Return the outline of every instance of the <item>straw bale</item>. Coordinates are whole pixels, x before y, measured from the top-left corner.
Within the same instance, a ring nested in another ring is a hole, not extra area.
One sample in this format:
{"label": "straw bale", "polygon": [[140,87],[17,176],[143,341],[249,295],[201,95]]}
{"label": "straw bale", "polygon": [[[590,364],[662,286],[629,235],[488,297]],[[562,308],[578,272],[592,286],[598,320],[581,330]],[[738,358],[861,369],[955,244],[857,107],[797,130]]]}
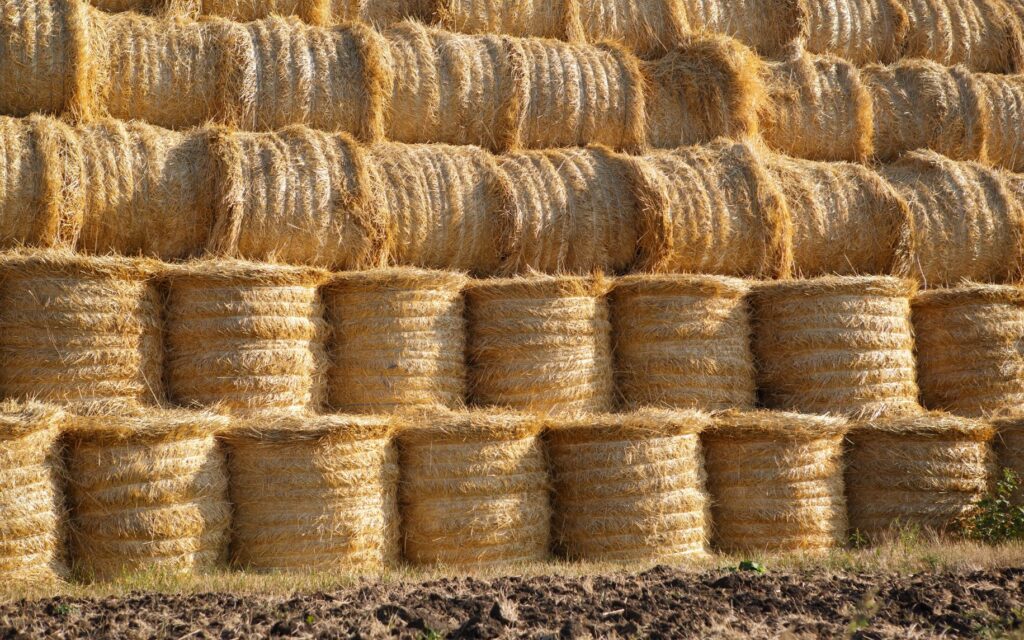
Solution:
{"label": "straw bale", "polygon": [[1017,408],[1012,415],[995,420],[991,423],[996,430],[994,445],[996,460],[1000,470],[1000,477],[1003,469],[1008,469],[1014,472],[1021,483],[1013,497],[1014,503],[1018,505],[1024,505],[1024,417]]}
{"label": "straw bale", "polygon": [[988,162],[1018,172],[1024,172],[1024,74],[978,74],[971,76],[984,103],[984,109],[987,113],[986,149]]}
{"label": "straw bale", "polygon": [[1019,2],[998,0],[903,0],[909,19],[909,28],[902,53],[906,57],[928,58],[949,66],[962,64],[974,71],[1005,72],[1017,72],[1021,70],[1024,47],[1022,43],[1021,26],[1010,6]]}
{"label": "straw bale", "polygon": [[913,281],[881,276],[831,276],[822,278],[765,283],[754,290],[752,300],[754,327],[753,351],[759,368],[759,386],[765,407],[799,412],[840,414],[861,417],[913,415],[919,412],[910,307],[915,288]]}
{"label": "straw bale", "polygon": [[381,143],[367,149],[367,167],[373,186],[372,202],[380,202],[393,235],[389,240],[389,262],[400,265],[465,270],[487,275],[497,271],[501,263],[501,222],[514,204],[512,188],[506,175],[501,172],[493,155],[478,147],[439,145],[413,145]]}
{"label": "straw bale", "polygon": [[168,382],[171,399],[183,405],[216,406],[233,411],[269,409],[315,410],[322,405],[327,327],[317,286],[325,279],[325,273],[313,269],[212,259],[168,268],[169,288],[167,318]]}
{"label": "straw bale", "polygon": [[764,168],[759,154],[747,143],[736,143],[723,140],[707,145],[653,153],[638,160],[638,197],[640,201],[639,266],[650,271],[706,273],[734,276],[752,276],[773,277],[788,274],[791,268],[790,221],[784,198]]}
{"label": "straw bale", "polygon": [[700,431],[712,422],[702,413],[650,410],[627,414],[602,414],[549,423],[545,441],[552,469],[555,546],[559,553],[573,559],[592,561],[663,562],[703,556],[707,550],[709,519]]}
{"label": "straw bale", "polygon": [[397,500],[398,470],[397,453],[391,441],[392,420],[384,417],[346,416],[301,417],[290,413],[250,419],[228,435],[231,502],[234,506],[232,560],[239,568],[261,570],[342,570],[377,571],[398,561],[399,549]]}
{"label": "straw bale", "polygon": [[344,273],[332,279],[323,293],[327,314],[332,330],[332,364],[327,381],[330,406],[336,410],[349,413],[383,413],[412,408],[460,408],[465,402],[466,384],[464,304],[461,291],[466,279],[459,273],[398,268],[382,270]]}
{"label": "straw bale", "polygon": [[49,246],[54,244],[59,213],[54,207],[48,206],[50,200],[46,178],[47,155],[36,132],[34,120],[0,117],[0,248],[7,249],[22,245]]}
{"label": "straw bale", "polygon": [[373,200],[364,149],[345,133],[334,134],[295,126],[273,133],[239,133],[222,135],[214,142],[220,190],[217,195],[219,211],[211,243],[218,253],[255,260],[268,260],[344,269],[377,265],[383,258],[385,224]]}
{"label": "straw bale", "polygon": [[69,499],[71,511],[71,543],[76,573],[86,578],[105,580],[135,571],[202,572],[212,570],[226,559],[230,515],[226,461],[214,435],[226,427],[226,419],[202,413],[156,410],[137,415],[73,420],[69,434]]}
{"label": "straw bale", "polygon": [[1002,282],[1015,279],[1020,272],[1024,218],[1022,203],[1011,191],[1008,175],[973,162],[957,162],[933,152],[921,150],[909,153],[896,162],[881,168],[881,173],[900,193],[910,207],[914,222],[915,250],[913,274],[928,286],[953,284],[966,279],[984,282]]}
{"label": "straw bale", "polygon": [[591,42],[613,41],[622,43],[640,55],[646,57],[661,54],[670,49],[685,38],[690,29],[684,5],[676,0],[603,0],[599,2],[578,2],[579,19],[584,36]]}
{"label": "straw bale", "polygon": [[0,574],[7,583],[12,579],[38,581],[57,578],[65,573],[62,533],[63,509],[60,476],[62,472],[58,439],[65,417],[59,409],[36,403],[23,404],[10,401],[0,402]]}
{"label": "straw bale", "polygon": [[515,217],[504,221],[506,269],[514,273],[537,271],[547,273],[589,273],[595,271],[623,271],[632,265],[637,251],[637,217],[638,203],[634,187],[636,183],[631,160],[604,147],[592,147],[514,152],[500,156],[499,165],[512,188],[514,209],[507,214]]}
{"label": "straw bale", "polygon": [[901,0],[831,0],[827,2],[807,2],[807,49],[813,53],[832,54],[848,60],[857,65],[873,62],[889,63],[900,57],[909,26],[909,18]]}
{"label": "straw bale", "polygon": [[914,299],[912,308],[916,340],[919,385],[923,404],[928,408],[945,410],[957,415],[977,417],[1012,411],[1024,403],[1024,353],[1020,350],[1024,336],[1024,292],[1017,286],[999,285],[963,284],[954,288],[924,291]]}
{"label": "straw bale", "polygon": [[39,245],[44,247],[67,248],[74,247],[81,227],[85,195],[80,186],[80,172],[83,162],[81,145],[77,143],[77,128],[65,121],[45,116],[33,115],[26,119],[35,142],[41,171],[38,177],[41,181],[42,202],[36,213],[40,218]]}
{"label": "straw bale", "polygon": [[689,275],[633,275],[616,280],[610,296],[617,389],[624,406],[631,408],[649,405],[708,410],[735,408],[753,409],[756,400],[754,364],[749,342],[751,331],[746,296],[749,288],[744,281],[715,276]]}
{"label": "straw bale", "polygon": [[157,266],[149,261],[114,257],[89,258],[58,251],[8,253],[0,263],[0,396],[21,399],[33,398],[66,406],[81,412],[131,408],[159,402],[163,397],[162,376],[161,299],[151,278]]}
{"label": "straw bale", "polygon": [[857,531],[870,539],[877,539],[888,530],[909,527],[941,531],[954,530],[960,519],[972,511],[976,502],[985,495],[993,477],[994,459],[990,445],[995,430],[990,426],[970,419],[933,413],[911,418],[873,421],[858,425],[851,431],[846,480],[851,530]]}
{"label": "straw bale", "polygon": [[821,551],[845,545],[847,521],[843,473],[843,441],[848,425],[845,419],[831,416],[812,416],[795,413],[760,411],[756,412],[729,412],[718,417],[714,428],[705,432],[703,438],[716,548],[728,552],[771,551]]}
{"label": "straw bale", "polygon": [[414,564],[430,564],[457,567],[463,570],[546,560],[548,553],[551,523],[547,466],[539,434],[541,427],[540,418],[508,413],[475,411],[467,413],[424,415],[399,432],[400,469],[399,499],[404,532],[405,559]]}
{"label": "straw bale", "polygon": [[470,399],[477,405],[501,406],[538,413],[561,414],[608,411],[613,405],[613,382],[608,305],[604,295],[607,285],[599,278],[537,276],[471,282],[466,289]]}
{"label": "straw bale", "polygon": [[776,56],[795,39],[805,35],[807,20],[807,3],[799,0],[684,0],[685,11],[692,30],[728,34],[766,56]]}
{"label": "straw bale", "polygon": [[[239,22],[249,22],[259,20],[273,15],[280,16],[297,16],[306,23],[323,26],[359,18],[358,7],[362,2],[322,0],[195,0],[201,14],[223,16]],[[350,5],[356,5],[356,11],[349,13]],[[106,3],[112,0],[101,0]],[[336,15],[333,10],[339,10]]]}

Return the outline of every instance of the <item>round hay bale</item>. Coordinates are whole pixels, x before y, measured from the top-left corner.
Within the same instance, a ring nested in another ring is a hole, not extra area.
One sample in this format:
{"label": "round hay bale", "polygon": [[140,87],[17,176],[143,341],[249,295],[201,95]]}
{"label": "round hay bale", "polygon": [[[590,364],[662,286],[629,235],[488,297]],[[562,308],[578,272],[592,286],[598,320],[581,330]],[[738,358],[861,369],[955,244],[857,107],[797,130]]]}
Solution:
{"label": "round hay bale", "polygon": [[979,74],[972,74],[973,81],[977,87],[988,115],[986,142],[987,160],[993,164],[1017,172],[1024,172],[1024,101],[1024,74]]}
{"label": "round hay bale", "polygon": [[44,581],[56,579],[65,573],[62,531],[63,508],[60,476],[62,471],[58,442],[60,429],[64,422],[64,414],[59,409],[36,403],[23,404],[10,401],[0,402],[0,574],[6,583],[12,580]]}
{"label": "round hay bale", "polygon": [[325,343],[327,332],[323,306],[317,287],[327,275],[314,269],[230,261],[203,261],[168,268],[169,290],[167,312],[168,386],[172,400],[187,406],[216,406],[229,410],[293,409],[314,411],[322,406],[326,360]]}
{"label": "round hay bale", "polygon": [[864,417],[913,415],[920,412],[909,299],[916,293],[913,281],[881,276],[831,276],[816,279],[770,282],[754,288],[752,299],[754,326],[753,350],[759,369],[759,386],[764,404],[768,408],[811,413],[825,413]]}
{"label": "round hay bale", "polygon": [[791,269],[790,222],[784,199],[764,167],[759,155],[750,144],[722,140],[706,145],[653,153],[637,160],[637,188],[640,211],[638,267],[647,271],[705,273],[732,276],[775,277],[788,274]]}
{"label": "round hay bale", "polygon": [[990,442],[995,430],[985,423],[938,413],[909,418],[873,421],[860,424],[851,430],[846,481],[851,529],[872,540],[880,540],[888,532],[908,527],[941,532],[954,532],[962,518],[972,512],[977,501],[987,493],[995,468]]}
{"label": "round hay bale", "polygon": [[1015,505],[1024,505],[1024,415],[1020,415],[1019,408],[1012,415],[992,421],[992,425],[996,431],[994,446],[996,459],[1000,472],[999,478],[1002,474],[1002,470],[1007,469],[1013,472],[1016,476],[1019,484],[1018,489],[1012,497]]}
{"label": "round hay bale", "polygon": [[62,120],[44,116],[34,115],[26,118],[38,152],[42,201],[36,211],[40,221],[40,247],[69,249],[74,247],[81,228],[85,195],[80,186],[80,172],[84,162],[76,128]]}
{"label": "round hay bale", "polygon": [[331,350],[333,358],[327,381],[329,405],[335,410],[348,413],[387,413],[397,410],[417,408],[459,408],[464,406],[466,391],[465,341],[466,336],[462,290],[467,278],[457,273],[411,269],[389,269],[385,270],[346,273],[333,278],[322,292],[333,336]]}
{"label": "round hay bale", "polygon": [[227,426],[227,419],[201,413],[156,410],[137,415],[73,420],[68,436],[69,482],[72,557],[76,574],[89,579],[110,580],[132,572],[158,571],[196,573],[214,570],[226,559],[231,511],[225,457],[214,435]]}
{"label": "round hay bale", "polygon": [[832,54],[848,60],[856,65],[874,62],[890,63],[900,57],[909,26],[909,18],[901,0],[831,0],[827,2],[806,2],[807,18],[807,34],[806,47],[811,53]]}
{"label": "round hay bale", "polygon": [[755,370],[750,345],[750,324],[746,298],[749,288],[744,281],[715,276],[685,275],[633,275],[616,280],[610,296],[617,389],[623,403],[628,409],[649,405],[712,411],[733,408],[752,409],[756,403]]}
{"label": "round hay bale", "polygon": [[913,275],[927,286],[951,285],[964,280],[999,283],[1016,279],[1020,271],[1024,252],[1024,201],[1017,200],[1009,188],[1009,175],[974,162],[956,162],[936,153],[922,150],[909,153],[896,162],[882,167],[880,172],[900,193],[910,207],[914,222],[915,250]]}
{"label": "round hay bale", "polygon": [[[362,2],[345,0],[338,2],[331,0],[197,0],[198,8],[201,14],[223,16],[239,22],[251,22],[271,16],[297,16],[306,23],[324,26],[350,20],[359,19],[358,8]],[[356,11],[352,14],[350,6],[355,5]]]}
{"label": "round hay bale", "polygon": [[903,50],[904,57],[928,58],[949,66],[961,64],[972,70],[1011,73],[1021,71],[1024,47],[1022,43],[1021,26],[1010,6],[1018,3],[999,0],[903,0],[909,19],[909,27]]}
{"label": "round hay bale", "polygon": [[632,161],[601,146],[552,150],[514,152],[500,156],[499,165],[512,189],[512,219],[503,221],[506,246],[503,253],[506,257],[504,269],[512,273],[582,273],[623,271],[632,265],[637,251],[637,203]]}
{"label": "round hay bale", "polygon": [[59,212],[53,207],[48,205],[50,200],[46,180],[46,166],[50,160],[37,134],[34,120],[0,117],[0,248],[9,249],[24,245],[37,246],[52,246],[56,239]]}
{"label": "round hay bale", "polygon": [[714,547],[725,552],[790,551],[819,552],[844,545],[846,541],[847,517],[843,473],[843,443],[848,424],[845,419],[832,416],[813,416],[783,412],[729,412],[717,417],[715,427],[704,432],[703,439],[714,532]]}
{"label": "round hay bale", "polygon": [[560,414],[607,411],[612,408],[614,393],[608,307],[604,294],[607,286],[603,280],[594,278],[537,276],[528,278],[493,279],[471,282],[466,289],[470,399],[477,405],[506,407],[538,413]]}
{"label": "round hay bale", "polygon": [[218,215],[210,245],[219,254],[255,260],[278,261],[343,269],[374,266],[382,262],[385,245],[385,222],[372,197],[372,187],[363,148],[345,133],[333,134],[295,126],[273,133],[224,133],[213,144],[219,182]]}
{"label": "round hay bale", "polygon": [[555,545],[561,555],[585,561],[666,562],[706,555],[710,518],[707,495],[704,490],[705,477],[699,432],[712,422],[706,415],[697,412],[645,411],[624,415],[602,414],[551,423],[545,437],[552,470]]}
{"label": "round hay bale", "polygon": [[466,570],[547,560],[551,523],[548,473],[542,444],[538,434],[542,426],[539,418],[515,414],[479,412],[425,415],[417,419],[417,424],[399,431],[400,469],[399,499],[404,532],[404,558],[416,565],[443,565]]}
{"label": "round hay bale", "polygon": [[1024,337],[1024,293],[1018,286],[967,284],[955,288],[929,290],[916,295],[912,304],[916,343],[918,375],[922,401],[926,407],[968,417],[978,417],[1011,411],[1024,403],[1024,355],[1019,347]]}
{"label": "round hay bale", "polygon": [[562,40],[579,41],[583,39],[580,12],[588,9],[576,0],[550,0],[542,3],[531,0],[442,0],[437,2],[439,23],[446,29],[457,32],[475,34],[505,34],[515,36],[529,36]]}
{"label": "round hay bale", "polygon": [[87,258],[60,251],[8,253],[0,262],[0,397],[22,399],[36,399],[65,406],[76,412],[126,410],[160,402],[163,398],[162,375],[161,299],[152,279],[159,265],[148,261],[113,257]]}
{"label": "round hay bale", "polygon": [[685,13],[693,31],[728,34],[756,50],[764,56],[777,56],[794,40],[805,35],[807,19],[807,3],[797,0],[684,0]]}
{"label": "round hay bale", "polygon": [[663,54],[685,38],[690,31],[684,5],[674,0],[604,0],[599,2],[577,2],[582,32],[587,40],[594,42],[612,41],[621,43],[644,58]]}
{"label": "round hay bale", "polygon": [[399,471],[396,451],[391,441],[392,419],[382,417],[348,416],[302,417],[290,413],[249,419],[228,435],[231,502],[233,506],[232,564],[244,570],[336,570],[376,572],[398,561],[399,549],[397,491]]}

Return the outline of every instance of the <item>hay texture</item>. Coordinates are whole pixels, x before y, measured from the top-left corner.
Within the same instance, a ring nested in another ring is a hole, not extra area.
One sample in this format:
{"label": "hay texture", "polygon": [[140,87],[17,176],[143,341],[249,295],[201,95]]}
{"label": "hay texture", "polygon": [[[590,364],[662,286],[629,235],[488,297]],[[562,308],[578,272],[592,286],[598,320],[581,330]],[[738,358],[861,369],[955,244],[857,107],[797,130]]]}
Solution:
{"label": "hay texture", "polygon": [[713,411],[732,408],[752,409],[756,401],[754,362],[750,348],[750,324],[746,297],[749,287],[743,281],[725,277],[690,275],[633,275],[616,280],[610,296],[617,390],[623,404],[630,409],[648,405]]}
{"label": "hay texture", "polygon": [[602,280],[593,278],[537,276],[517,278],[473,281],[466,288],[470,398],[475,405],[501,406],[538,413],[562,414],[611,410],[613,402],[612,359],[608,305],[604,295],[608,285]]}
{"label": "hay texture", "polygon": [[1024,90],[1024,74],[979,74],[973,74],[973,80],[978,90],[988,115],[986,131],[986,146],[987,158],[989,162],[1016,172],[1024,172]]}
{"label": "hay texture", "polygon": [[953,288],[928,290],[918,294],[913,301],[913,318],[915,331],[919,382],[922,401],[926,407],[968,417],[978,417],[1011,412],[1024,403],[1024,354],[1021,347],[1024,336],[1024,294],[1018,286],[967,284]]}
{"label": "hay texture", "polygon": [[854,416],[900,416],[919,412],[910,306],[915,287],[912,281],[883,276],[834,277],[765,283],[754,290],[752,300],[754,323],[753,351],[759,368],[759,386],[764,404],[768,408],[809,413],[827,413]]}
{"label": "hay texture", "polygon": [[899,58],[909,26],[909,18],[901,0],[831,0],[806,3],[807,34],[806,47],[811,53],[832,54],[848,60],[857,65],[873,62],[889,63]]}
{"label": "hay texture", "polygon": [[848,425],[844,418],[761,411],[757,412],[730,412],[717,417],[714,428],[705,432],[703,437],[709,492],[711,496],[715,548],[727,552],[788,551],[818,552],[845,545],[847,520],[843,472],[843,441]]}
{"label": "hay texture", "polygon": [[326,274],[312,269],[231,261],[205,261],[168,268],[169,290],[166,320],[169,394],[174,401],[185,406],[216,406],[233,411],[272,409],[315,410],[323,404],[327,327],[318,288]]}
{"label": "hay texture", "polygon": [[64,513],[60,478],[62,471],[58,439],[65,418],[62,410],[35,403],[24,404],[7,401],[0,404],[0,519],[0,574],[6,581],[17,580],[43,581],[55,579],[65,573],[62,522]]}
{"label": "hay texture", "polygon": [[233,564],[243,569],[257,570],[378,571],[397,560],[399,549],[397,501],[398,471],[397,453],[391,441],[392,420],[385,418],[346,416],[301,417],[290,413],[249,419],[228,434],[231,501],[234,507],[232,555]]}
{"label": "hay texture", "polygon": [[766,56],[777,56],[795,39],[804,35],[807,9],[805,3],[794,0],[682,0],[692,30],[731,35]]}
{"label": "hay texture", "polygon": [[348,413],[382,413],[408,409],[437,408],[457,409],[464,406],[466,391],[465,341],[466,337],[462,288],[466,280],[462,274],[409,268],[345,273],[334,278],[324,289],[324,301],[332,332],[331,354],[332,360],[327,382],[329,403],[333,409]]}
{"label": "hay texture", "polygon": [[709,518],[702,450],[699,434],[712,420],[697,412],[647,411],[622,415],[604,414],[550,423],[545,437],[552,473],[555,548],[568,558],[589,561],[661,562],[703,556],[707,551]]}
{"label": "hay texture", "polygon": [[147,261],[113,257],[93,258],[81,257],[61,251],[26,252],[7,254],[0,262],[0,395],[8,398],[35,399],[66,406],[77,412],[129,409],[160,402],[163,396],[162,380],[161,301],[152,279],[158,265]]}
{"label": "hay texture", "polygon": [[[1014,472],[1019,482],[1024,478],[1024,417],[1017,410],[1012,416],[1004,417],[991,422],[996,431],[994,443],[994,448],[999,471],[998,477],[1002,477],[1003,469],[1007,469]],[[1024,505],[1024,488],[1019,487],[1013,498],[1016,505]]]}
{"label": "hay texture", "polygon": [[52,246],[57,242],[61,211],[60,202],[53,202],[51,183],[47,181],[48,150],[44,145],[48,137],[40,136],[37,123],[41,121],[44,128],[49,124],[48,119],[21,119],[0,117],[0,249],[11,249],[22,245],[39,246]]}
{"label": "hay texture", "polygon": [[974,509],[975,503],[986,494],[995,470],[990,442],[994,434],[992,426],[972,420],[936,413],[905,419],[872,421],[858,425],[851,430],[846,479],[851,529],[874,541],[887,534],[907,527],[954,533],[960,520]]}
{"label": "hay texture", "polygon": [[540,561],[547,559],[551,528],[548,473],[541,439],[539,418],[498,412],[461,413],[424,415],[399,432],[400,467],[402,472],[399,488],[400,509],[404,530],[404,557],[413,564],[450,566],[465,570]]}
{"label": "hay texture", "polygon": [[928,58],[949,66],[961,64],[972,70],[995,72],[1016,72],[1021,70],[1022,58],[1022,45],[1021,24],[1015,16],[1010,3],[1003,0],[903,0],[910,21],[903,51],[905,57]]}
{"label": "hay texture", "polygon": [[230,514],[225,456],[214,435],[226,427],[226,419],[206,414],[174,411],[153,411],[135,416],[73,420],[68,439],[72,553],[76,573],[84,578],[106,580],[133,572],[158,571],[194,573],[212,570],[226,559]]}
{"label": "hay texture", "polygon": [[915,246],[913,276],[928,286],[950,285],[966,279],[982,282],[1005,282],[1016,278],[1021,266],[1023,212],[1021,201],[1012,195],[1006,174],[974,162],[957,162],[933,152],[917,151],[907,154],[895,163],[881,167],[881,174],[898,190],[910,207],[914,222]]}

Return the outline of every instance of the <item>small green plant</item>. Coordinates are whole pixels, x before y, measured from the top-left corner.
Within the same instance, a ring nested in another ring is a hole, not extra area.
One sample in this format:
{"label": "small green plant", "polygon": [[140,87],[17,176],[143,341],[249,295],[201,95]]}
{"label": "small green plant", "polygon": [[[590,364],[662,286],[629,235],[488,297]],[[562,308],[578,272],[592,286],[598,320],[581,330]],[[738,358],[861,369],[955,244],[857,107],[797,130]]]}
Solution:
{"label": "small green plant", "polygon": [[421,632],[420,637],[419,635],[420,640],[445,640],[445,635],[438,631],[428,628]]}
{"label": "small green plant", "polygon": [[972,538],[990,544],[994,544],[1013,540],[1024,539],[1024,505],[1014,504],[1014,496],[1021,487],[1021,480],[1013,470],[1004,468],[993,492],[977,502],[975,511],[966,523],[967,534]]}
{"label": "small green plant", "polygon": [[849,546],[854,549],[863,549],[869,546],[870,542],[866,535],[858,529],[854,529],[849,535]]}
{"label": "small green plant", "polygon": [[313,625],[316,621],[316,617],[312,614],[307,614],[304,619],[306,624],[309,625]]}
{"label": "small green plant", "polygon": [[738,568],[741,571],[754,572],[760,574],[765,574],[767,571],[766,567],[762,564],[758,562],[750,560],[744,560],[739,563]]}

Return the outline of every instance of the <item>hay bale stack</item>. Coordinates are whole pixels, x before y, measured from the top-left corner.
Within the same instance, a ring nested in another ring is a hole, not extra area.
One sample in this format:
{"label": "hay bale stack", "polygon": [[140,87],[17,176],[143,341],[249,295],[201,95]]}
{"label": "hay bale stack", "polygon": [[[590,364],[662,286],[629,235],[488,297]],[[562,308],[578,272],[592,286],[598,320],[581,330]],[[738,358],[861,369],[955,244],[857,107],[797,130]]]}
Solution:
{"label": "hay bale stack", "polygon": [[663,562],[703,556],[706,552],[710,522],[703,459],[699,434],[712,420],[698,412],[644,411],[630,414],[602,414],[551,423],[545,436],[553,479],[554,535],[556,549],[568,558],[589,561]]}
{"label": "hay bale stack", "polygon": [[219,181],[219,210],[211,244],[218,253],[254,260],[267,260],[344,269],[378,265],[383,260],[385,223],[373,199],[364,149],[347,134],[333,134],[295,126],[274,133],[224,134],[214,142]]}
{"label": "hay bale stack", "polygon": [[640,211],[638,267],[642,269],[660,272],[710,273],[719,275],[773,277],[788,274],[791,268],[790,222],[784,199],[766,171],[759,155],[750,144],[718,141],[710,145],[689,147],[668,152],[656,152],[638,159],[637,188]]}
{"label": "hay bale stack", "polygon": [[66,406],[77,412],[130,409],[159,402],[163,398],[162,379],[161,300],[152,279],[159,265],[147,261],[113,257],[86,258],[57,250],[7,254],[0,263],[0,397],[34,399]]}
{"label": "hay bale stack", "polygon": [[233,411],[273,409],[314,410],[322,406],[326,357],[324,345],[327,329],[318,288],[326,274],[313,269],[231,261],[206,261],[170,267],[167,316],[168,382],[171,399],[185,406],[214,406]]}
{"label": "hay bale stack", "polygon": [[49,158],[36,129],[39,121],[46,123],[47,119],[20,119],[0,117],[0,248],[7,249],[23,245],[38,246],[51,246],[55,243],[60,212],[58,207],[52,206],[46,175]]}
{"label": "hay bale stack", "polygon": [[759,366],[759,386],[764,404],[768,408],[802,412],[840,414],[858,417],[914,415],[919,412],[910,306],[915,287],[912,281],[880,276],[831,276],[814,279],[765,283],[754,290],[752,300],[754,327],[753,351]]}
{"label": "hay bale stack", "polygon": [[404,556],[410,563],[449,566],[465,570],[540,561],[547,559],[551,524],[547,467],[539,434],[541,427],[540,419],[524,415],[476,411],[478,412],[425,415],[399,433],[400,469],[399,501],[404,531]]}
{"label": "hay bale stack", "polygon": [[685,13],[688,17],[691,29],[697,32],[707,32],[729,34],[765,56],[777,56],[795,39],[806,34],[807,9],[805,3],[795,0],[684,0]]}
{"label": "hay bale stack", "polygon": [[[996,459],[999,469],[999,477],[1001,477],[1004,469],[1012,471],[1016,476],[1019,483],[1024,483],[1024,418],[1017,409],[1011,415],[992,421],[992,425],[996,432],[994,447]],[[1021,484],[1012,498],[1016,505],[1024,505],[1024,484]]]}
{"label": "hay bale stack", "polygon": [[899,58],[909,26],[909,20],[901,0],[832,0],[828,2],[806,2],[807,18],[807,36],[806,47],[811,53],[832,54],[848,60],[857,65],[873,62],[889,63]]}
{"label": "hay bale stack", "polygon": [[25,404],[7,401],[0,404],[0,541],[0,574],[6,582],[13,580],[39,581],[57,578],[65,573],[62,523],[63,511],[60,476],[62,471],[58,440],[65,416],[61,410],[34,402]]}
{"label": "hay bale stack", "polygon": [[709,493],[711,497],[715,548],[727,552],[786,551],[820,552],[846,543],[847,516],[843,477],[843,439],[849,425],[845,419],[832,416],[812,416],[792,413],[760,411],[756,412],[730,412],[717,417],[715,426],[703,435]]}
{"label": "hay bale stack", "polygon": [[1024,293],[1018,286],[965,284],[954,288],[929,290],[918,294],[913,301],[913,319],[915,331],[919,382],[923,404],[928,408],[947,411],[957,415],[976,417],[1007,413],[1024,404],[1024,355],[1020,347],[1024,334]]}
{"label": "hay bale stack", "polygon": [[754,363],[750,348],[750,324],[746,299],[750,287],[741,280],[714,276],[666,275],[659,276],[633,275],[616,280],[610,296],[617,388],[624,405],[633,408],[650,405],[713,411],[732,408],[753,409],[756,400]]}
{"label": "hay bale stack", "polygon": [[895,163],[881,167],[881,173],[900,193],[910,207],[914,222],[915,250],[913,275],[929,286],[954,284],[962,280],[999,283],[1015,279],[1021,268],[1024,228],[1024,202],[1015,197],[1010,189],[1009,175],[974,162],[957,162],[933,152],[916,151],[907,154]]}
{"label": "hay bale stack", "polygon": [[934,413],[911,418],[871,421],[856,426],[849,435],[852,444],[849,451],[846,481],[851,529],[873,540],[879,540],[889,531],[908,527],[954,533],[961,519],[973,510],[976,502],[986,494],[995,470],[990,442],[995,432],[991,426],[974,420]]}
{"label": "hay bale stack", "polygon": [[351,272],[336,276],[324,289],[324,300],[333,335],[331,349],[333,359],[327,382],[329,403],[333,409],[348,413],[388,413],[397,410],[420,408],[458,408],[464,405],[466,390],[465,342],[466,338],[462,290],[467,278],[457,273],[411,269],[389,269],[377,271]]}
{"label": "hay bale stack", "polygon": [[1024,172],[1024,74],[979,74],[971,76],[978,89],[988,115],[987,122],[986,148],[988,162],[1016,172]]}
{"label": "hay bale stack", "polygon": [[477,405],[501,406],[538,413],[562,414],[611,410],[613,402],[613,382],[608,305],[604,296],[607,286],[600,278],[536,276],[532,277],[473,281],[466,287],[470,400]]}
{"label": "hay bale stack", "polygon": [[202,572],[213,570],[226,559],[231,514],[225,456],[214,435],[226,427],[227,419],[206,414],[180,411],[153,411],[137,415],[73,420],[68,436],[72,556],[76,573],[88,579],[111,579],[135,571]]}
{"label": "hay bale stack", "polygon": [[1019,72],[1024,59],[1021,26],[1010,6],[1018,3],[999,0],[903,0],[909,19],[909,27],[903,50],[904,57],[928,58],[949,66],[961,64],[972,70],[994,72]]}
{"label": "hay bale stack", "polygon": [[588,147],[553,150],[513,152],[500,157],[499,165],[512,189],[512,206],[499,230],[504,236],[505,269],[514,273],[581,273],[622,271],[632,266],[637,250],[637,184],[631,160],[602,147]]}
{"label": "hay bale stack", "polygon": [[384,417],[348,416],[302,417],[290,413],[250,419],[228,434],[231,502],[234,506],[232,564],[244,570],[354,570],[372,572],[397,561],[399,553],[397,499],[398,471],[397,454],[391,440],[392,420]]}

